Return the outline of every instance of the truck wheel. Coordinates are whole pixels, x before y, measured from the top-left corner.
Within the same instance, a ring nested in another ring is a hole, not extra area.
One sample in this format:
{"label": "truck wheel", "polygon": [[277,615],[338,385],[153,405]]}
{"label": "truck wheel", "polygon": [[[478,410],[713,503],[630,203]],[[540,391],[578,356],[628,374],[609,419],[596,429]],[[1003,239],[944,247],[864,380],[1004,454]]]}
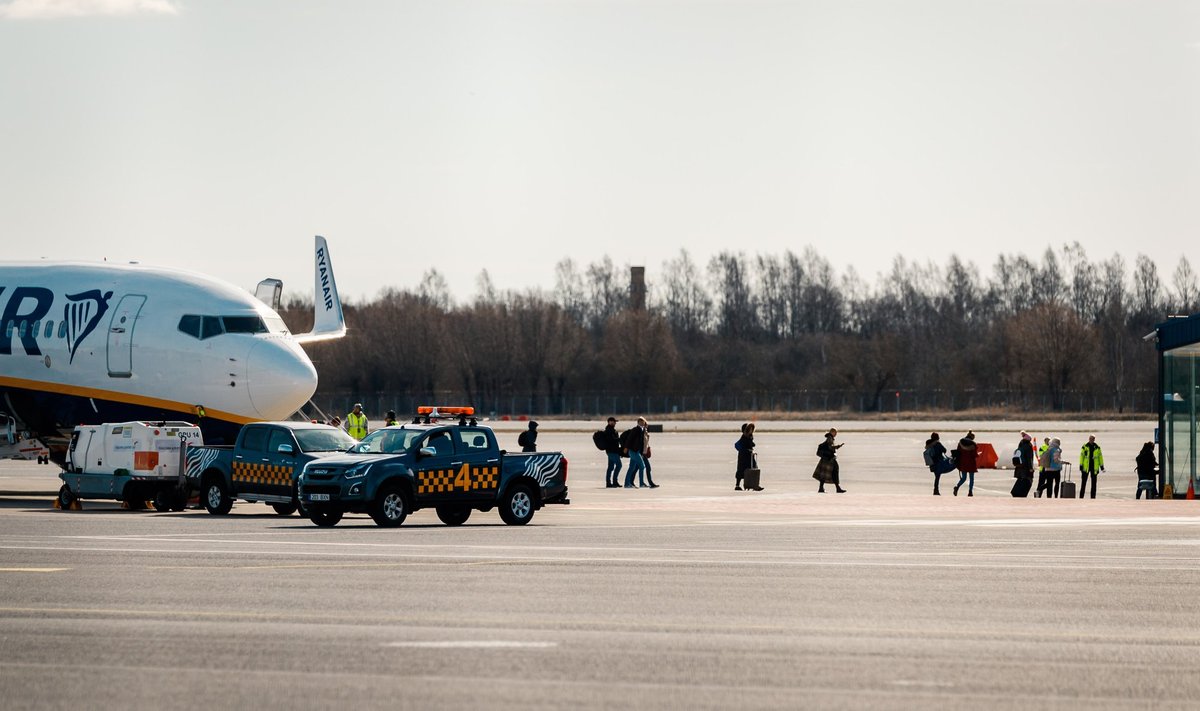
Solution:
{"label": "truck wheel", "polygon": [[472,513],[472,509],[464,507],[446,506],[439,506],[436,510],[438,518],[445,524],[449,526],[458,526],[464,524]]}
{"label": "truck wheel", "polygon": [[225,515],[231,510],[233,503],[233,499],[229,496],[223,483],[218,479],[212,479],[205,488],[203,498],[206,510],[213,515]]}
{"label": "truck wheel", "polygon": [[409,507],[406,494],[395,484],[382,486],[371,506],[370,514],[377,525],[384,527],[395,527],[401,525],[406,518]]}
{"label": "truck wheel", "polygon": [[174,512],[183,512],[187,506],[189,497],[187,492],[178,489],[171,492],[170,501],[170,510]]}
{"label": "truck wheel", "polygon": [[59,491],[57,499],[61,509],[64,510],[68,510],[72,504],[79,498],[69,489],[68,485],[64,484]]}
{"label": "truck wheel", "polygon": [[322,527],[333,527],[343,518],[343,512],[339,510],[314,510],[310,509],[308,512],[308,518],[316,525]]}
{"label": "truck wheel", "polygon": [[534,512],[534,500],[527,485],[519,484],[510,488],[505,494],[499,508],[499,512],[502,519],[507,525],[525,525],[532,519]]}
{"label": "truck wheel", "polygon": [[295,513],[298,507],[295,501],[287,503],[272,503],[271,505],[273,509],[278,515],[285,516],[289,516],[294,513]]}
{"label": "truck wheel", "polygon": [[156,493],[152,503],[154,509],[158,512],[166,512],[170,511],[172,502],[172,496],[170,492],[166,491],[160,491]]}
{"label": "truck wheel", "polygon": [[129,511],[141,511],[146,509],[146,501],[141,498],[134,497],[125,499],[125,503]]}

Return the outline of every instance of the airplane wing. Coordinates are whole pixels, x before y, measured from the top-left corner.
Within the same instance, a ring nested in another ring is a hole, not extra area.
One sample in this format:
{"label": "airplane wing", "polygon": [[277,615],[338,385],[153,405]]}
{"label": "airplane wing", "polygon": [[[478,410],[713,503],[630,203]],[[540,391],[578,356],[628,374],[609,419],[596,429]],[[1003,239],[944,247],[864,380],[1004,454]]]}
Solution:
{"label": "airplane wing", "polygon": [[312,332],[296,335],[296,340],[302,344],[339,338],[345,335],[346,331],[341,301],[337,289],[331,260],[326,240],[320,235],[315,237],[315,281],[314,304],[314,321]]}

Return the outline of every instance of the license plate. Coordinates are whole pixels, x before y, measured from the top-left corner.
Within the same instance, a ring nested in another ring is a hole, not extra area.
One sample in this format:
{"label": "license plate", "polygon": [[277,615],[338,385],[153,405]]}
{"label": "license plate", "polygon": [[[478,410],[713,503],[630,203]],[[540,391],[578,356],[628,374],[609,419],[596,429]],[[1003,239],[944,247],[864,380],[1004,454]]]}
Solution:
{"label": "license plate", "polygon": [[315,494],[309,494],[309,501],[330,501],[330,495],[326,493],[317,493]]}

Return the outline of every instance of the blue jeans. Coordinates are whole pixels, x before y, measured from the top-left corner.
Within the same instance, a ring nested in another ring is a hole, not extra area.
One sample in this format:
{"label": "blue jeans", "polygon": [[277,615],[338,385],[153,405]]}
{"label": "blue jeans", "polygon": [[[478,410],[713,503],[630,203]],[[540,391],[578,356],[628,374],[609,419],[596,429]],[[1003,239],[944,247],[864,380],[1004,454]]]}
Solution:
{"label": "blue jeans", "polygon": [[619,482],[618,478],[622,467],[620,452],[607,452],[608,462],[606,472],[606,486],[611,485],[616,486]]}
{"label": "blue jeans", "polygon": [[645,461],[639,452],[629,451],[629,458],[630,462],[626,472],[625,487],[633,487],[635,473],[637,475],[639,484],[644,484],[643,476],[645,469]]}
{"label": "blue jeans", "polygon": [[956,485],[956,489],[962,486],[965,481],[967,481],[969,475],[970,482],[969,487],[969,493],[973,493],[973,489],[975,474],[977,472],[960,472],[960,478],[958,484]]}

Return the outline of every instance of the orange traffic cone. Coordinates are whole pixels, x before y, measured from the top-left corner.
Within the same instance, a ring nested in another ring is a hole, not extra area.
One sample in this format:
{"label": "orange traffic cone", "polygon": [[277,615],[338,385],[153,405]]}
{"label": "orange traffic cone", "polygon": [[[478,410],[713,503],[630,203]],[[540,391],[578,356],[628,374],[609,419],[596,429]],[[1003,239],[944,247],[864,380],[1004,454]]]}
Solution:
{"label": "orange traffic cone", "polygon": [[1189,479],[1189,486],[1185,498],[1188,500],[1195,500],[1195,495],[1194,484],[1193,480]]}

